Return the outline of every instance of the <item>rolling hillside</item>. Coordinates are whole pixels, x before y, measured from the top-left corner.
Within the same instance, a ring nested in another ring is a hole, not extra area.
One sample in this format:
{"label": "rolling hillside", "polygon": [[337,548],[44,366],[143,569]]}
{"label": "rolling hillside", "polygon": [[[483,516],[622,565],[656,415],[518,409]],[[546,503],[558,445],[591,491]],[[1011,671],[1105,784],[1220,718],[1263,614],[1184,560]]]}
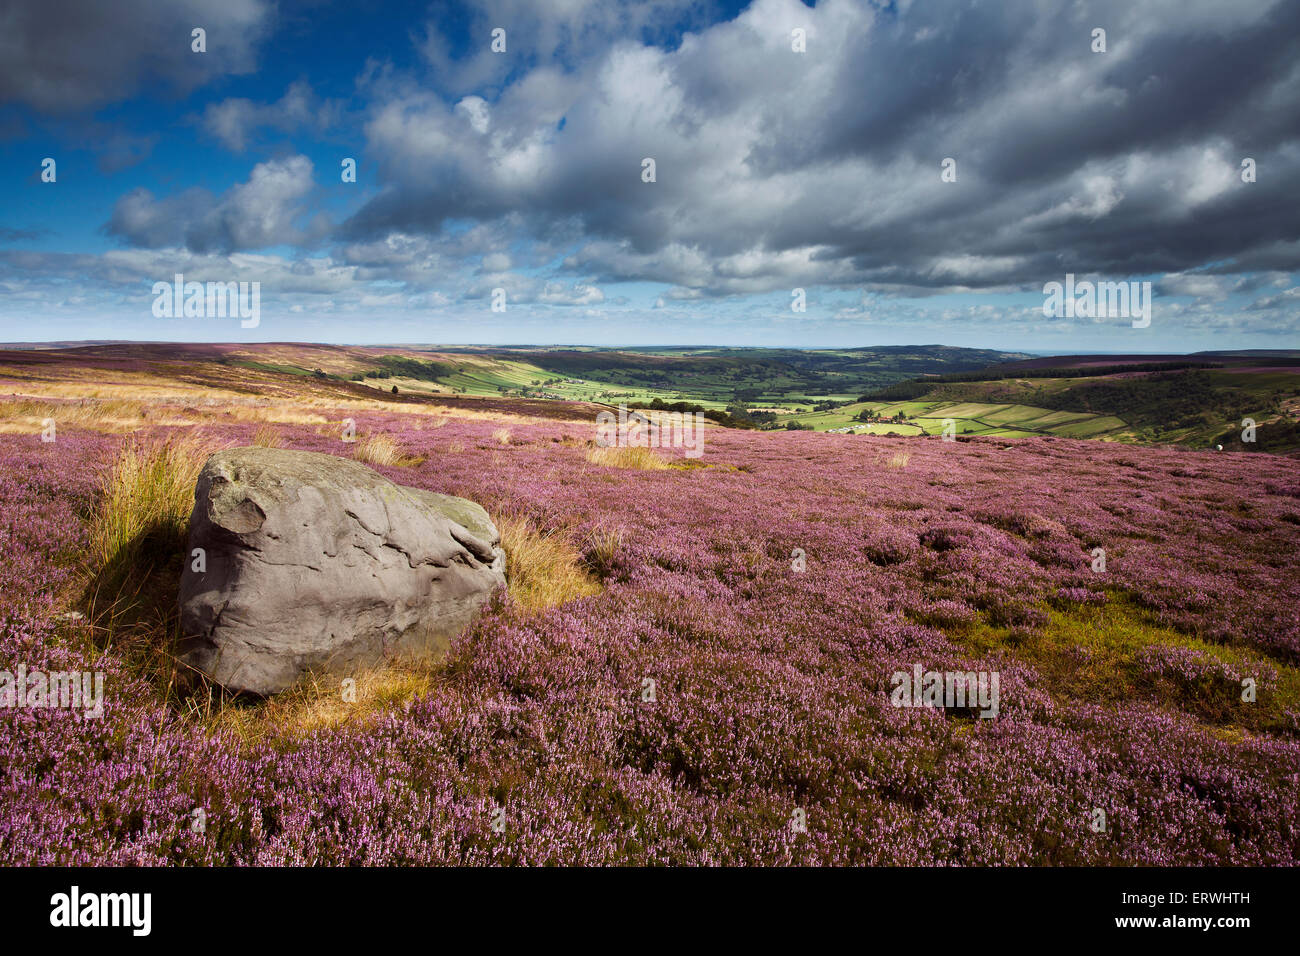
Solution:
{"label": "rolling hillside", "polygon": [[[199,345],[120,343],[80,347],[0,352],[0,368],[19,377],[39,376],[42,368],[150,371],[192,385],[266,396],[308,390],[323,394],[382,395],[384,401],[478,402],[496,399],[529,400],[547,416],[585,414],[576,408],[616,404],[680,403],[727,413],[750,427],[903,435],[940,434],[950,418],[956,434],[1013,437],[1055,436],[1292,453],[1300,449],[1300,352],[1199,353],[1194,355],[1025,358],[1020,354],[930,346],[816,351],[745,349],[442,348],[431,346],[356,347],[289,343]],[[1258,424],[1254,443],[1241,441],[1246,418]]]}
{"label": "rolling hillside", "polygon": [[[1049,358],[998,366],[983,371],[913,379],[864,395],[861,402],[835,410],[834,427],[841,427],[867,407],[893,415],[899,407],[929,433],[940,430],[933,423],[944,418],[956,419],[959,433],[1026,436],[1035,434],[1177,444],[1195,447],[1222,445],[1238,450],[1300,451],[1300,360],[1295,353],[1203,353],[1187,356],[1063,356],[1055,366]],[[1246,420],[1256,423],[1255,442],[1242,441]],[[800,416],[801,421],[823,427],[810,416]]]}

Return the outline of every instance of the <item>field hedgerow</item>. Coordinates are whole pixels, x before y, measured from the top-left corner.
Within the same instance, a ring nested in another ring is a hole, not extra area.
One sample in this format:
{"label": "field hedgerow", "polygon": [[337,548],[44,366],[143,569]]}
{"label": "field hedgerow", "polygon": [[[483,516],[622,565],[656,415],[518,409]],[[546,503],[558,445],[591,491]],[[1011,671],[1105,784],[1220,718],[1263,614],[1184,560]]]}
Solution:
{"label": "field hedgerow", "polygon": [[[1294,864],[1300,861],[1300,523],[1298,462],[1265,454],[1217,454],[1051,439],[962,441],[711,430],[703,461],[720,467],[646,471],[593,469],[571,423],[513,424],[510,446],[491,440],[492,422],[457,421],[423,432],[395,414],[358,415],[358,428],[385,433],[427,459],[400,472],[405,483],[480,500],[518,548],[517,528],[562,529],[572,560],[604,585],[580,598],[520,613],[513,600],[493,605],[426,675],[359,685],[358,717],[323,696],[279,703],[288,720],[248,724],[236,708],[218,720],[196,719],[64,612],[78,576],[101,475],[118,456],[122,438],[70,429],[51,444],[26,435],[5,439],[0,491],[0,658],[32,668],[98,668],[107,676],[102,720],[60,710],[0,709],[0,860],[7,863],[212,864]],[[890,673],[929,668],[999,673],[999,716],[890,706]],[[348,444],[305,426],[284,428],[291,446],[349,456]],[[212,436],[245,444],[248,425],[230,425]],[[1258,699],[1242,700],[1242,678],[1258,681]],[[195,808],[207,814],[204,833],[188,826]],[[806,813],[806,832],[790,825],[795,809]],[[1107,816],[1104,832],[1089,826],[1098,808]]]}

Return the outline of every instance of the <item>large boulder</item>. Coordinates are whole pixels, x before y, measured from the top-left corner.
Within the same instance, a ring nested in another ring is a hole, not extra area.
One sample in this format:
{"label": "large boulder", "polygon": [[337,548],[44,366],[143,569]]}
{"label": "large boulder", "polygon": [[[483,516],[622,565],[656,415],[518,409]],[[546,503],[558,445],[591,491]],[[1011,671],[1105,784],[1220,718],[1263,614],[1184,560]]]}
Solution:
{"label": "large boulder", "polygon": [[231,689],[265,695],[284,690],[310,669],[345,674],[389,656],[436,656],[472,619],[494,588],[504,584],[505,557],[498,531],[482,507],[468,500],[397,485],[359,462],[324,454],[245,446],[221,451],[209,457],[198,479],[188,547],[204,550],[203,571],[188,557],[180,586],[181,660]]}

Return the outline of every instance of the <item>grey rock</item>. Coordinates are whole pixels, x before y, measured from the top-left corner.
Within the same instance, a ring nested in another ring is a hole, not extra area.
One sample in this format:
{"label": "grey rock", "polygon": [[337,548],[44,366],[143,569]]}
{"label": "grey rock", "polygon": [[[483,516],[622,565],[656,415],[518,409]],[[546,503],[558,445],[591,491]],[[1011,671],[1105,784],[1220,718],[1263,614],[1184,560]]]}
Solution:
{"label": "grey rock", "polygon": [[181,660],[229,689],[269,695],[289,687],[309,670],[346,675],[389,656],[436,657],[473,619],[494,588],[505,584],[505,554],[496,528],[482,507],[466,499],[400,486],[356,461],[318,453],[256,447],[221,450],[208,459],[197,481],[188,548],[205,551],[205,570],[196,572],[188,556],[180,584]]}

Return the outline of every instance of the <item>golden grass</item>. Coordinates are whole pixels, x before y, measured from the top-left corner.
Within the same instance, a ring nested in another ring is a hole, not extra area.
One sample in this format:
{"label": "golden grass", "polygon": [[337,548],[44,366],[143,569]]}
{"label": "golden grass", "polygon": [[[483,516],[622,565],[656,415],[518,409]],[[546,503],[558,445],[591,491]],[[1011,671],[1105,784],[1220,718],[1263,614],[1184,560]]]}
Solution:
{"label": "golden grass", "polygon": [[250,422],[298,425],[316,425],[329,423],[330,417],[322,412],[309,412],[301,409],[308,403],[284,402],[263,404],[225,403],[203,408],[187,407],[186,412],[202,415],[212,421],[232,422]]}
{"label": "golden grass", "polygon": [[354,446],[353,456],[356,460],[373,465],[406,467],[419,464],[426,460],[424,456],[413,456],[405,454],[405,447],[388,435],[380,434],[372,434]]}
{"label": "golden grass", "polygon": [[585,569],[579,549],[567,535],[558,531],[541,529],[530,519],[518,516],[502,516],[495,519],[507,557],[507,572],[508,591],[513,601],[527,613],[537,612],[575,599],[600,593],[602,585]]}
{"label": "golden grass", "polygon": [[441,665],[439,661],[386,660],[350,676],[355,682],[353,700],[345,699],[344,684],[347,674],[309,674],[293,687],[272,697],[252,703],[234,701],[215,690],[208,696],[194,695],[181,702],[181,713],[184,718],[197,721],[210,732],[226,732],[247,743],[257,742],[271,736],[295,736],[318,730],[363,722],[386,711],[407,707],[433,690]]}
{"label": "golden grass", "polygon": [[85,399],[74,401],[47,401],[30,398],[0,399],[0,433],[34,434],[43,431],[47,421],[53,421],[56,427],[76,426],[111,433],[127,432],[149,425],[184,425],[192,422],[165,409],[154,409],[139,401]]}
{"label": "golden grass", "polygon": [[186,558],[187,535],[197,476],[213,447],[201,435],[167,440],[130,438],[124,442],[110,468],[104,473],[89,521],[89,545],[84,563],[79,603],[86,616],[91,639],[101,651],[111,648],[137,674],[154,685],[165,700],[171,698],[178,673],[173,653],[178,633],[177,595],[182,566]]}
{"label": "golden grass", "polygon": [[263,424],[257,429],[252,440],[252,445],[257,447],[272,448],[281,448],[284,444],[284,439],[280,432],[267,424]]}
{"label": "golden grass", "polygon": [[600,466],[655,471],[672,469],[673,465],[648,447],[636,446],[629,447],[621,446],[600,447],[588,448],[586,455],[587,461]]}
{"label": "golden grass", "polygon": [[[236,420],[253,421],[263,420],[291,424],[322,424],[336,422],[357,412],[371,412],[423,419],[427,428],[441,427],[452,420],[509,424],[533,424],[546,421],[541,418],[508,413],[419,404],[396,405],[383,401],[305,398],[300,399],[263,402],[260,406],[234,405],[221,406],[225,413]],[[320,409],[314,413],[307,409]]]}
{"label": "golden grass", "polygon": [[[492,422],[521,425],[545,423],[549,420],[541,417],[495,411],[482,411],[449,406],[421,405],[401,407],[401,414],[416,414],[455,420],[482,422]],[[390,405],[384,409],[391,412],[395,409]]]}
{"label": "golden grass", "polygon": [[498,444],[505,445],[510,445],[512,436],[510,429],[506,428],[498,428],[492,432],[492,437]]}
{"label": "golden grass", "polygon": [[152,375],[136,373],[114,373],[116,381],[87,381],[84,376],[107,373],[97,369],[59,369],[57,379],[23,377],[11,369],[8,377],[0,380],[0,433],[36,434],[42,431],[44,419],[53,419],[57,426],[71,425],[109,433],[124,433],[155,425],[191,425],[205,423],[268,423],[292,425],[323,425],[360,412],[392,413],[428,423],[427,427],[440,427],[451,421],[489,422],[501,425],[536,424],[547,420],[540,417],[506,412],[414,403],[397,405],[381,398],[356,398],[341,394],[290,394],[277,382],[279,393],[259,382],[265,393],[255,396],[231,389],[192,386]]}
{"label": "golden grass", "polygon": [[910,453],[904,452],[898,452],[891,457],[886,464],[890,469],[902,469],[906,467],[910,461]]}
{"label": "golden grass", "polygon": [[379,434],[375,434],[367,436],[363,441],[356,443],[353,453],[354,458],[365,463],[375,465],[390,466],[399,464],[403,460],[402,448],[396,441],[387,435]]}
{"label": "golden grass", "polygon": [[199,436],[151,442],[129,439],[123,444],[113,465],[101,481],[99,500],[90,525],[90,559],[97,569],[101,569],[119,561],[134,559],[143,535],[149,531],[182,537],[187,531],[189,519],[194,503],[194,490],[198,474],[212,450]]}
{"label": "golden grass", "polygon": [[100,369],[86,368],[64,368],[59,371],[67,378],[55,379],[42,378],[38,380],[22,378],[0,380],[0,395],[6,392],[15,393],[14,397],[62,400],[120,400],[155,403],[175,403],[194,400],[217,392],[236,398],[238,393],[228,392],[179,383],[162,377],[123,374],[120,381],[108,381],[103,378],[85,380],[90,375],[106,376],[110,374]]}

